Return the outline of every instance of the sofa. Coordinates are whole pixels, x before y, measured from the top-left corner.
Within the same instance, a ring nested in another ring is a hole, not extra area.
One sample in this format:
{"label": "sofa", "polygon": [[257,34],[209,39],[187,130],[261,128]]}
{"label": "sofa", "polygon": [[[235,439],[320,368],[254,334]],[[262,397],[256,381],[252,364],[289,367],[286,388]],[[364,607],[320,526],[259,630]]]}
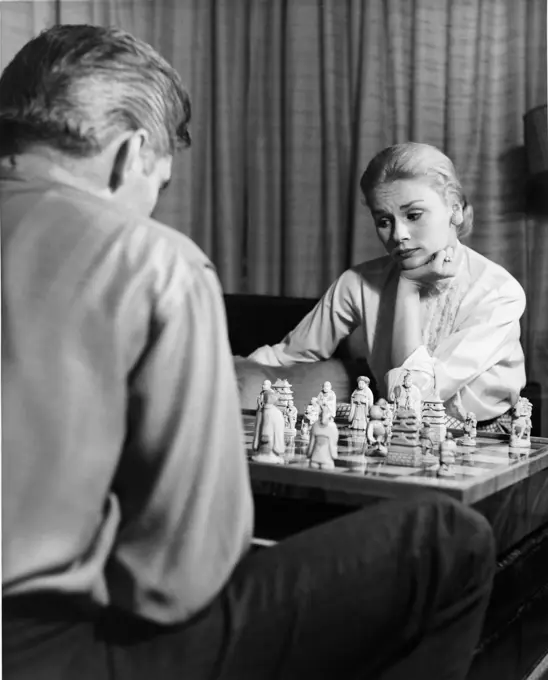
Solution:
{"label": "sofa", "polygon": [[[490,504],[476,508],[504,532],[512,531],[511,522],[525,521],[532,528],[526,538],[510,550],[499,551],[497,575],[482,635],[468,680],[525,680],[538,662],[548,651],[548,470],[545,476],[537,476],[534,488],[527,480],[515,486],[511,495],[494,512]],[[339,401],[348,401],[359,375],[369,375],[375,397],[378,391],[366,361],[360,358],[362,341],[358,333],[341,342],[331,360],[282,368],[262,367],[244,358],[258,346],[279,342],[313,307],[317,300],[247,295],[225,295],[229,339],[234,357],[242,408],[255,410],[257,397],[264,379],[288,378],[291,383],[297,408],[301,413],[311,396],[317,395],[325,379],[330,381]],[[279,540],[288,535],[341,515],[354,509],[344,506],[326,505],[322,503],[255,495],[256,519],[255,534],[270,540]],[[533,435],[540,435],[540,386],[530,383],[522,393],[532,401],[534,410]],[[533,506],[536,523],[528,517]]]}

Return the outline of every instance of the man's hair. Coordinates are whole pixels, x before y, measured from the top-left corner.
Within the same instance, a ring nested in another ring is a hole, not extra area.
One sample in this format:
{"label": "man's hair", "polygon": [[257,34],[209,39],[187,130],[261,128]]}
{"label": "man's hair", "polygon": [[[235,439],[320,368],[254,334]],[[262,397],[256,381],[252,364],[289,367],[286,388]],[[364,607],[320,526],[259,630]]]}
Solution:
{"label": "man's hair", "polygon": [[87,25],[58,25],[44,31],[26,44],[6,67],[0,79],[0,157],[20,153],[33,144],[46,144],[70,155],[88,157],[97,154],[120,132],[142,128],[149,132],[151,148],[159,155],[173,154],[176,148],[190,145],[188,126],[191,112],[189,96],[177,72],[148,44],[119,29]]}

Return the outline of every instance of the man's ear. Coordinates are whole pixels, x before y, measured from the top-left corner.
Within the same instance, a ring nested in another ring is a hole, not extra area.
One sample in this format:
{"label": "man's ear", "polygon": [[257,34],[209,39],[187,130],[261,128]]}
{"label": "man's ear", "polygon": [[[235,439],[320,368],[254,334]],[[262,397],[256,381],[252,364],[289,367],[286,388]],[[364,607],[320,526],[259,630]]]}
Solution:
{"label": "man's ear", "polygon": [[126,182],[128,177],[137,170],[143,167],[143,149],[148,137],[146,130],[137,130],[137,131],[127,134],[117,140],[115,144],[114,155],[109,181],[109,187],[112,192],[116,191]]}

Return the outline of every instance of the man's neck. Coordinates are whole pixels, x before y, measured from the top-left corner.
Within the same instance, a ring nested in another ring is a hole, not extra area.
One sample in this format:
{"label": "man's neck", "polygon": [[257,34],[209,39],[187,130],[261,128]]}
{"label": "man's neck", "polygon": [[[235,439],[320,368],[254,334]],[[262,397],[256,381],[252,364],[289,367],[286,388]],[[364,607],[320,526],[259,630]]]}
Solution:
{"label": "man's neck", "polygon": [[103,178],[104,174],[102,170],[103,163],[101,158],[93,159],[73,159],[59,152],[46,148],[38,147],[13,156],[0,158],[0,170],[3,176],[8,176],[12,175],[24,178],[54,182],[69,185],[87,192],[111,198],[111,193]]}

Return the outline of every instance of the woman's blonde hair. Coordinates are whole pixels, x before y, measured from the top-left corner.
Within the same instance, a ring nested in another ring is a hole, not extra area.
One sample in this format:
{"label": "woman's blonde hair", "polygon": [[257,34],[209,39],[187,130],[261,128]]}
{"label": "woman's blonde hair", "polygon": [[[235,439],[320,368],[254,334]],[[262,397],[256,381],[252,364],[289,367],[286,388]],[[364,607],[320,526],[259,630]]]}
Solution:
{"label": "woman's blonde hair", "polygon": [[456,226],[458,238],[466,237],[473,229],[473,208],[467,201],[461,184],[452,161],[436,147],[427,144],[408,142],[387,147],[375,156],[370,162],[360,180],[360,186],[368,206],[372,193],[380,184],[405,179],[417,179],[426,178],[432,186],[446,202],[457,201],[461,204],[463,212],[463,222]]}

